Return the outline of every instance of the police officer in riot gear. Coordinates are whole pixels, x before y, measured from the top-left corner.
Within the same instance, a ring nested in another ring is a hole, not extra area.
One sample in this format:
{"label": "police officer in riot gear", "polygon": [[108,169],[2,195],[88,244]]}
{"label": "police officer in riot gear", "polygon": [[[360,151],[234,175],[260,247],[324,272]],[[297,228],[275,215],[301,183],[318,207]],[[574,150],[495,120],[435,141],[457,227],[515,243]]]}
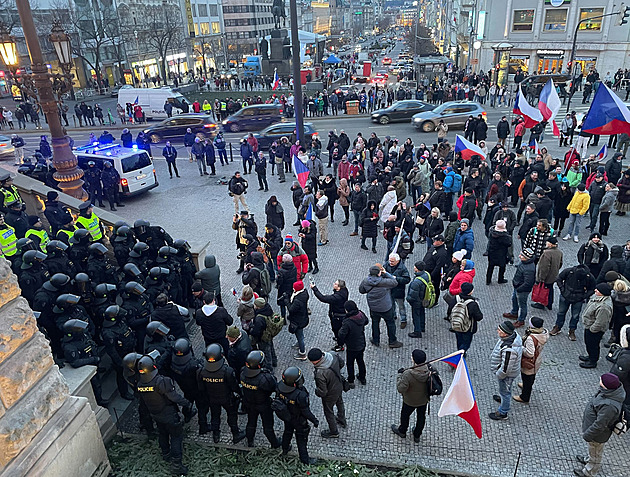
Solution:
{"label": "police officer in riot gear", "polygon": [[114,254],[119,267],[123,267],[129,260],[129,254],[132,250],[136,242],[130,227],[126,225],[123,225],[118,228],[112,241]]}
{"label": "police officer in riot gear", "polygon": [[169,295],[172,300],[177,303],[185,303],[182,299],[183,295],[183,292],[181,288],[182,283],[181,278],[181,268],[179,262],[176,258],[177,249],[169,246],[164,246],[159,249],[155,262],[157,266],[169,269],[169,273],[166,277],[166,280],[169,285]]}
{"label": "police officer in riot gear", "polygon": [[[176,391],[173,380],[158,373],[157,365],[150,356],[143,356],[137,363],[138,372],[140,376],[137,390],[142,400],[146,405],[157,426],[159,435],[158,440],[163,458],[166,462],[171,462],[173,473],[177,475],[187,474],[188,468],[182,464],[183,442],[183,423],[179,411],[179,407],[191,409],[193,405]],[[189,416],[194,415],[194,411],[190,411]]]}
{"label": "police officer in riot gear", "polygon": [[80,271],[87,272],[87,266],[89,255],[90,257],[89,247],[91,243],[91,237],[89,233],[86,229],[77,229],[69,240],[70,244],[72,245],[68,253],[70,260],[77,266]]}
{"label": "police officer in riot gear", "polygon": [[179,263],[180,267],[180,273],[181,287],[184,297],[182,304],[185,305],[192,306],[193,302],[190,291],[195,280],[195,275],[197,269],[192,256],[188,242],[182,239],[179,239],[174,242],[173,246],[177,251],[175,258]]}
{"label": "police officer in riot gear", "polygon": [[102,328],[105,317],[105,312],[108,307],[116,303],[116,285],[105,283],[99,283],[94,289],[94,301],[91,310],[95,325],[99,331],[98,335],[100,335],[100,331]]}
{"label": "police officer in riot gear", "polygon": [[157,297],[161,294],[168,294],[169,290],[169,286],[166,279],[170,272],[169,268],[158,267],[154,267],[149,270],[148,275],[144,283],[146,289],[146,293],[149,297],[152,304],[155,304]]}
{"label": "police officer in riot gear", "polygon": [[197,382],[202,395],[199,404],[199,414],[200,434],[205,434],[207,430],[207,414],[209,408],[211,415],[210,429],[213,434],[213,441],[218,444],[220,436],[221,408],[225,409],[227,414],[227,421],[233,436],[233,444],[238,443],[246,437],[244,432],[241,432],[238,426],[237,401],[234,395],[240,395],[240,389],[233,369],[227,365],[223,356],[223,350],[219,344],[210,344],[204,354],[205,360],[204,365],[197,371]]}
{"label": "police officer in riot gear", "polygon": [[43,262],[48,257],[45,253],[35,250],[29,250],[23,254],[22,258],[21,269],[18,275],[18,280],[21,290],[22,295],[29,303],[32,307],[35,292],[49,279],[49,273]]}
{"label": "police officer in riot gear", "polygon": [[92,280],[96,283],[118,283],[118,274],[115,266],[111,262],[106,255],[107,249],[102,243],[94,243],[89,246],[89,257],[87,261],[87,269],[86,271]]}
{"label": "police officer in riot gear", "polygon": [[173,244],[173,241],[171,237],[162,227],[156,226],[151,226],[149,221],[141,219],[139,219],[134,222],[134,232],[138,241],[146,243],[149,247],[149,256],[153,259],[156,257],[159,249],[164,246]]}
{"label": "police officer in riot gear", "polygon": [[128,262],[136,265],[140,270],[143,275],[147,276],[151,267],[152,260],[149,256],[149,247],[146,243],[142,242],[137,242],[129,253],[129,257]]}
{"label": "police officer in riot gear", "polygon": [[121,293],[124,292],[125,287],[128,282],[133,281],[141,284],[145,282],[145,277],[140,270],[135,264],[131,263],[126,263],[122,268],[123,275],[119,283],[119,289]]}
{"label": "police officer in riot gear", "polygon": [[263,426],[263,431],[273,449],[281,447],[274,431],[274,416],[271,406],[270,396],[276,389],[277,383],[275,377],[270,373],[268,369],[263,369],[263,363],[265,359],[265,354],[261,351],[256,350],[249,353],[246,360],[246,365],[241,371],[240,380],[243,396],[243,403],[244,407],[247,411],[248,419],[246,430],[247,443],[248,447],[253,447],[258,418],[260,415]]}
{"label": "police officer in riot gear", "polygon": [[165,366],[168,370],[167,374],[175,380],[179,386],[187,400],[193,403],[198,399],[198,388],[196,378],[196,374],[199,364],[198,360],[193,355],[190,341],[184,338],[180,338],[175,341],[171,349],[171,354],[165,358]]}
{"label": "police officer in riot gear", "polygon": [[64,293],[70,286],[70,278],[64,274],[60,273],[54,275],[37,290],[34,295],[32,309],[41,313],[37,321],[40,328],[44,329],[50,341],[53,352],[56,356],[62,356],[62,351],[60,345],[61,334],[56,326],[55,319],[56,316],[53,311],[57,297]]}
{"label": "police officer in riot gear", "polygon": [[144,293],[146,289],[136,281],[130,281],[125,285],[125,289],[122,295],[122,306],[127,312],[126,320],[128,325],[133,329],[136,335],[136,350],[140,352],[143,351],[146,328],[149,322],[153,306],[150,302],[148,296]]}
{"label": "police officer in riot gear", "polygon": [[21,268],[23,256],[24,253],[30,250],[36,250],[36,246],[34,242],[30,239],[26,238],[19,238],[16,244],[17,251],[13,259],[11,268],[14,273],[19,276],[21,272]]}
{"label": "police officer in riot gear", "polygon": [[160,321],[151,321],[146,328],[146,334],[144,344],[144,353],[148,354],[155,350],[156,350],[160,353],[160,357],[156,359],[156,363],[159,369],[163,369],[165,359],[170,353],[175,340],[173,336],[170,335],[170,329]]}
{"label": "police officer in riot gear", "polygon": [[77,319],[86,322],[88,325],[86,331],[92,339],[96,336],[96,327],[83,306],[78,305],[80,297],[76,295],[64,293],[58,296],[53,307],[53,312],[55,315],[55,323],[58,330],[63,331],[63,327],[66,322],[72,319]]}
{"label": "police officer in riot gear", "polygon": [[[131,388],[135,397],[138,397],[139,405],[138,409],[140,428],[146,430],[148,436],[152,437],[155,432],[153,421],[144,400],[140,399],[140,395],[137,390],[140,376],[137,369],[137,362],[144,356],[139,353],[133,352],[123,356],[123,376]],[[154,350],[150,356],[155,360],[155,359],[159,358],[159,353]]]}
{"label": "police officer in riot gear", "polygon": [[46,260],[46,265],[50,274],[53,275],[57,273],[64,273],[73,276],[76,272],[74,263],[69,258],[67,254],[68,245],[58,240],[51,240],[46,246],[47,259]]}
{"label": "police officer in riot gear", "polygon": [[[98,366],[100,359],[96,345],[86,333],[88,325],[86,322],[76,319],[70,319],[63,326],[62,350],[65,361],[74,368],[78,368],[85,365],[89,365]],[[101,377],[98,371],[91,379],[91,384],[93,389],[97,404],[104,407],[108,406],[110,403],[102,398]]]}
{"label": "police officer in riot gear", "polygon": [[284,430],[282,438],[282,446],[283,454],[287,454],[290,449],[290,444],[293,434],[295,434],[299,457],[301,462],[307,464],[313,464],[318,461],[309,457],[307,448],[308,440],[308,435],[310,431],[309,420],[317,428],[319,424],[319,420],[315,417],[310,409],[309,402],[309,393],[303,385],[304,379],[302,372],[299,368],[293,366],[286,369],[282,375],[282,379],[278,384],[276,393],[276,397],[285,403],[287,412],[283,419],[284,421]]}
{"label": "police officer in riot gear", "polygon": [[80,304],[83,305],[94,320],[94,314],[92,308],[95,298],[93,285],[89,277],[86,273],[80,272],[74,276],[72,283],[74,294],[81,296]]}
{"label": "police officer in riot gear", "polygon": [[133,396],[129,392],[128,387],[123,375],[123,365],[122,358],[129,353],[133,351],[136,341],[134,332],[128,327],[123,318],[126,314],[125,310],[116,305],[112,305],[105,310],[105,319],[103,323],[102,337],[106,352],[111,358],[113,367],[116,373],[117,386],[122,399],[133,400]]}

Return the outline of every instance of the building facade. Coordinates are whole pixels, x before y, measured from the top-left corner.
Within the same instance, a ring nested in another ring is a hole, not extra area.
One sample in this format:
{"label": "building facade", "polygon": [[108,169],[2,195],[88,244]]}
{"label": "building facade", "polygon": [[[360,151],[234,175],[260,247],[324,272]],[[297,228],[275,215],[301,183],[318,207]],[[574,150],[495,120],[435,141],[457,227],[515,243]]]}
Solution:
{"label": "building facade", "polygon": [[181,0],[185,23],[185,31],[189,42],[188,57],[188,68],[192,70],[197,74],[205,76],[210,73],[225,70],[228,64],[227,47],[225,40],[225,30],[223,18],[222,0]]}
{"label": "building facade", "polygon": [[[274,28],[274,24],[272,12],[272,0],[222,0],[222,12],[225,31],[226,48],[229,61],[240,61],[246,55],[258,54],[260,39],[269,34]],[[287,10],[287,25],[289,25]]]}

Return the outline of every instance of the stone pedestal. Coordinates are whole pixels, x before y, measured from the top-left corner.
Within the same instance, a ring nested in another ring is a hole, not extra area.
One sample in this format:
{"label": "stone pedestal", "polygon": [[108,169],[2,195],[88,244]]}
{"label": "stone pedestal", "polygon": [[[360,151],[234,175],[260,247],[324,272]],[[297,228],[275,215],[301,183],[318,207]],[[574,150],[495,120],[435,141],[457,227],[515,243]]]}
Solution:
{"label": "stone pedestal", "polygon": [[94,414],[87,399],[70,397],[67,384],[53,361],[48,342],[38,330],[36,321],[25,299],[21,297],[17,279],[12,273],[8,262],[0,256],[0,477],[40,476],[53,477],[98,477],[106,475],[110,469],[103,443]]}

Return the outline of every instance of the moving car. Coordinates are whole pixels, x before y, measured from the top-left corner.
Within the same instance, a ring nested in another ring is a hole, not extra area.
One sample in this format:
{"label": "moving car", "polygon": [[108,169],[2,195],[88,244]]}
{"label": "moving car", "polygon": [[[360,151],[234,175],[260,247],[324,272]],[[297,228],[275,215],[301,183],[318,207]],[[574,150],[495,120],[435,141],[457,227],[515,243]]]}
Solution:
{"label": "moving car", "polygon": [[191,128],[192,132],[202,139],[207,138],[213,138],[218,131],[218,126],[211,116],[203,113],[189,113],[175,116],[165,120],[144,130],[145,134],[148,134],[152,143],[158,143],[167,140],[172,140],[183,141],[183,136],[185,135],[187,128]]}
{"label": "moving car", "polygon": [[0,136],[0,160],[14,159],[14,148],[11,144],[11,138],[4,136]]}
{"label": "moving car", "polygon": [[93,161],[96,167],[103,170],[105,162],[110,162],[120,175],[120,191],[122,195],[127,196],[138,195],[154,188],[159,185],[152,160],[146,151],[139,149],[135,145],[131,148],[126,148],[117,143],[107,144],[94,143],[94,144],[78,147],[74,151],[78,161],[78,166],[85,170],[89,168],[89,162]]}
{"label": "moving car", "polygon": [[372,112],[371,119],[373,122],[377,122],[381,124],[387,124],[391,122],[402,121],[408,121],[416,114],[425,111],[431,111],[435,106],[418,100],[404,100],[393,103],[390,107],[378,110]]}
{"label": "moving car", "polygon": [[386,73],[378,72],[372,80],[372,82],[381,85],[385,85],[387,82],[389,75]]}
{"label": "moving car", "polygon": [[283,117],[283,110],[282,105],[266,104],[261,104],[244,107],[223,121],[222,124],[224,131],[229,132],[250,131],[261,130],[270,125],[281,121]]}
{"label": "moving car", "polygon": [[[296,126],[296,122],[282,122],[270,126],[257,133],[253,133],[253,136],[258,140],[259,149],[264,150],[268,150],[274,141],[278,141],[283,137],[289,138],[294,131]],[[310,144],[313,135],[318,135],[312,123],[304,123],[305,141],[301,141],[302,144]],[[244,137],[246,140],[247,136]]]}
{"label": "moving car", "polygon": [[441,119],[451,128],[463,128],[469,116],[476,116],[481,114],[485,121],[487,118],[487,113],[481,104],[475,102],[465,101],[450,101],[438,106],[434,109],[430,111],[421,112],[413,116],[411,123],[416,129],[420,129],[424,132],[433,132]]}
{"label": "moving car", "polygon": [[392,60],[391,57],[384,57],[382,60],[382,64],[385,65],[390,65],[392,64]]}

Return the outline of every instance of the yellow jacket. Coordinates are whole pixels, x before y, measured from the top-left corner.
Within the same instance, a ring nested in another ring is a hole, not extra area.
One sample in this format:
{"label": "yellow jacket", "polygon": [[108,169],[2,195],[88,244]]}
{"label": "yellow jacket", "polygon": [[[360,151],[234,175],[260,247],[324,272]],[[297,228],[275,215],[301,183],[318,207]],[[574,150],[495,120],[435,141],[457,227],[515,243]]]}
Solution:
{"label": "yellow jacket", "polygon": [[572,199],[567,208],[570,214],[574,214],[585,215],[589,209],[590,203],[590,197],[589,193],[585,191],[584,192],[576,191]]}

